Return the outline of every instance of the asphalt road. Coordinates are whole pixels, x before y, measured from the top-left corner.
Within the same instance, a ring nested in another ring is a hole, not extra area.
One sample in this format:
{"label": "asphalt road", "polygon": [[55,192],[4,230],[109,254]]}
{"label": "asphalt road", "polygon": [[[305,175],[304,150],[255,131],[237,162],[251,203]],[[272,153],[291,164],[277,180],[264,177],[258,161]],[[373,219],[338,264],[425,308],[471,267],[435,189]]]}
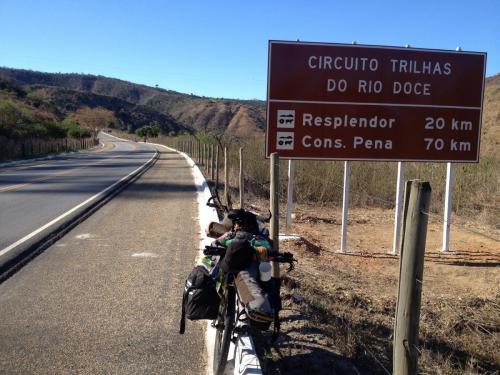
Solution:
{"label": "asphalt road", "polygon": [[109,146],[99,152],[83,152],[60,157],[53,160],[42,161],[16,167],[0,168],[0,251],[45,224],[114,183],[148,161],[153,156],[155,149],[148,145],[125,142],[103,135]]}
{"label": "asphalt road", "polygon": [[[186,335],[178,335],[181,297],[184,279],[192,268],[199,241],[196,194],[190,167],[184,159],[172,152],[162,151],[160,160],[142,176],[112,200],[0,285],[0,374],[203,374],[206,368],[204,330],[205,324],[188,322]],[[45,188],[36,189],[32,184],[24,186],[38,196],[62,198],[68,196],[81,196],[82,192],[89,190],[115,172],[113,167],[96,167],[92,171],[84,169],[79,172],[93,177],[82,185],[76,182],[61,188],[57,179],[74,180],[60,176],[47,183],[56,188],[57,193]],[[119,150],[122,155],[112,161],[118,168],[133,167],[137,160],[146,160],[150,154],[134,151],[135,145],[123,144]],[[16,193],[25,200],[32,200],[31,193]],[[92,155],[89,160],[95,161],[106,157]],[[12,191],[11,197],[24,201]],[[79,191],[72,193],[70,185]],[[9,203],[2,200],[4,207]]]}

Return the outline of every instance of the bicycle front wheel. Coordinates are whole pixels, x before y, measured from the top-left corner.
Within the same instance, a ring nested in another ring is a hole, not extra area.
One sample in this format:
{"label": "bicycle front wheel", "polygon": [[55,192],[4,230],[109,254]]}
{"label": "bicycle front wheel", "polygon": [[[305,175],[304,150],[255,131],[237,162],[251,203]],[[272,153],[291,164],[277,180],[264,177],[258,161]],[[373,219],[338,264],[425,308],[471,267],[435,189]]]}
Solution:
{"label": "bicycle front wheel", "polygon": [[226,365],[235,319],[235,288],[228,285],[225,297],[221,302],[219,307],[219,311],[216,323],[216,333],[214,353],[213,371],[215,375],[222,375]]}

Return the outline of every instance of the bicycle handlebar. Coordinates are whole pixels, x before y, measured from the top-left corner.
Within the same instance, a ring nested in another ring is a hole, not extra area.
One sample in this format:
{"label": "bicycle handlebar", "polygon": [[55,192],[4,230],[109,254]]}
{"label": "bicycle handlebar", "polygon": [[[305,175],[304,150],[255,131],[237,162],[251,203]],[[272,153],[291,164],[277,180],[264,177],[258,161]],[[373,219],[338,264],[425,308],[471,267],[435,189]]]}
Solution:
{"label": "bicycle handlebar", "polygon": [[204,251],[203,249],[203,254],[209,256],[209,255],[218,256],[222,256],[224,255],[226,251],[226,247],[218,246],[206,245]]}
{"label": "bicycle handlebar", "polygon": [[[298,260],[294,258],[293,254],[289,252],[285,252],[281,253],[273,251],[269,251],[267,255],[270,259],[270,261],[274,261],[280,263],[288,263],[288,267],[287,270],[288,272],[294,269],[295,267],[294,263],[298,263]],[[220,256],[224,256],[227,248],[222,246],[218,246],[206,245],[203,251],[204,255]]]}
{"label": "bicycle handlebar", "polygon": [[206,204],[207,206],[218,209],[219,210],[227,213],[229,211],[227,206],[226,206],[222,204],[218,195],[218,193],[215,193],[209,198]]}

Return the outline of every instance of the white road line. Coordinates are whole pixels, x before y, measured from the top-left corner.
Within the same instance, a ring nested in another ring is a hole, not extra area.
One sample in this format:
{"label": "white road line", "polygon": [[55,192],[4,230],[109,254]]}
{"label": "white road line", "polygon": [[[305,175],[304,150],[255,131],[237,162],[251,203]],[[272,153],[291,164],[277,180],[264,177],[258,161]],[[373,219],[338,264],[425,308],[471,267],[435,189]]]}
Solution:
{"label": "white road line", "polygon": [[74,237],[77,239],[84,240],[94,238],[95,236],[95,235],[88,233],[83,233],[85,234],[81,234]]}
{"label": "white road line", "polygon": [[32,238],[44,230],[63,219],[85,205],[90,202],[96,199],[122,182],[138,171],[155,158],[156,153],[152,158],[129,174],[88,199],[78,205],[67,211],[53,220],[34,231],[12,244],[5,248],[0,251],[0,256],[2,256],[18,246]]}
{"label": "white road line", "polygon": [[144,252],[142,253],[134,253],[131,255],[132,257],[147,258],[158,258],[159,256],[158,254],[149,252]]}

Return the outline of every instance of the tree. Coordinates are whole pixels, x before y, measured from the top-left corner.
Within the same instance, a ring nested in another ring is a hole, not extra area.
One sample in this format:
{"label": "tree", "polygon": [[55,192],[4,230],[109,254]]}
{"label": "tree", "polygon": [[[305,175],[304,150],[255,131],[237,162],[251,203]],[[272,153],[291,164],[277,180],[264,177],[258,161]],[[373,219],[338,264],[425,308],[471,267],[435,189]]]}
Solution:
{"label": "tree", "polygon": [[135,133],[137,136],[142,138],[143,137],[147,136],[147,135],[146,131],[144,127],[143,127],[136,129]]}
{"label": "tree", "polygon": [[155,121],[146,126],[137,129],[135,133],[137,136],[142,137],[156,137],[160,134],[161,130],[159,123]]}
{"label": "tree", "polygon": [[115,116],[114,112],[101,107],[92,108],[88,107],[80,107],[72,116],[78,123],[87,127],[91,129],[96,129],[113,128],[117,127],[118,121]]}

